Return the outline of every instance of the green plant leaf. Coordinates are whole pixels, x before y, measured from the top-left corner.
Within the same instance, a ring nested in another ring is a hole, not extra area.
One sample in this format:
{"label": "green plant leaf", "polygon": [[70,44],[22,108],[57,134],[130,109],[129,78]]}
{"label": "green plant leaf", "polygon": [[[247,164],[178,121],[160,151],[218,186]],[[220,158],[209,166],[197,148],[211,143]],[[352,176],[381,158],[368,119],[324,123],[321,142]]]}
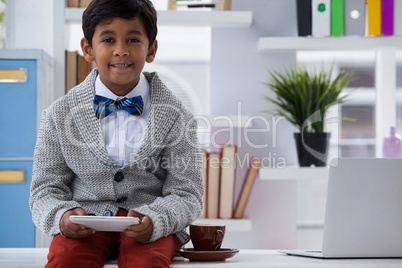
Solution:
{"label": "green plant leaf", "polygon": [[291,123],[301,130],[305,124],[308,127],[302,131],[315,132],[320,132],[324,131],[324,121],[320,120],[316,122],[309,122],[311,116],[318,111],[321,118],[325,118],[326,113],[331,106],[343,103],[347,101],[351,93],[343,93],[343,91],[349,84],[354,79],[351,73],[347,73],[343,70],[332,80],[333,64],[327,73],[322,67],[321,70],[313,73],[308,71],[306,67],[302,66],[294,66],[283,71],[275,70],[268,70],[268,81],[263,84],[276,96],[274,97],[265,96],[265,99],[273,105],[272,113],[284,117]]}

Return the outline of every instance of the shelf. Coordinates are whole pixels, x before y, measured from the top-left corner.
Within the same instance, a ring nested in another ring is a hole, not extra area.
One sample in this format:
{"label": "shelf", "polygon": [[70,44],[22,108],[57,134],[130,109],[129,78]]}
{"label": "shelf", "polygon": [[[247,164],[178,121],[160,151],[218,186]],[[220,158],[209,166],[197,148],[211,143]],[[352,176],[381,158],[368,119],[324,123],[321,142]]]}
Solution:
{"label": "shelf", "polygon": [[[184,11],[158,10],[158,26],[199,26],[222,27],[250,27],[252,23],[252,11],[219,11],[221,10],[213,11]],[[65,8],[65,22],[81,22],[84,8]]]}
{"label": "shelf", "polygon": [[291,166],[293,167],[281,168],[261,168],[259,172],[259,178],[262,180],[291,180],[312,179],[316,179],[321,180],[328,179],[329,173],[329,167],[305,167]]}
{"label": "shelf", "polygon": [[342,139],[339,139],[338,144],[340,146],[375,146],[375,138],[346,138]]}
{"label": "shelf", "polygon": [[393,47],[398,49],[402,49],[402,36],[380,36],[374,37],[352,36],[343,36],[341,37],[260,37],[258,44],[258,50],[260,51],[289,50],[372,50],[381,47]]}
{"label": "shelf", "polygon": [[250,27],[252,23],[252,11],[204,11],[158,11],[158,17],[159,25],[168,26],[199,26],[222,27]]}
{"label": "shelf", "polygon": [[324,227],[324,222],[322,221],[298,221],[296,225],[298,229],[323,229]]}
{"label": "shelf", "polygon": [[202,218],[204,219],[198,219],[193,223],[195,224],[224,225],[226,226],[226,231],[233,232],[247,232],[252,230],[252,223],[250,219],[208,219]]}
{"label": "shelf", "polygon": [[[375,103],[376,97],[375,87],[366,87],[364,88],[358,88],[358,90],[355,90],[349,98],[347,102],[342,104],[344,106],[367,105],[372,105]],[[400,105],[402,104],[402,90],[401,88],[397,88],[395,94],[397,104]]]}

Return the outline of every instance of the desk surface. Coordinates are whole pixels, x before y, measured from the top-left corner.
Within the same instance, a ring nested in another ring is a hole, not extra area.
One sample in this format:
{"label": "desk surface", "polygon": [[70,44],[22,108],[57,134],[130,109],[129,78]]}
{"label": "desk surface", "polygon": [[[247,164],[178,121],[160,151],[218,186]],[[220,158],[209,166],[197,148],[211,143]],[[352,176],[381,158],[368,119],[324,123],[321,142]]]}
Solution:
{"label": "desk surface", "polygon": [[[377,267],[402,267],[402,259],[337,259],[325,260],[284,255],[273,250],[241,250],[237,255],[223,262],[191,262],[181,257],[176,257],[173,262],[171,267],[215,267],[219,265],[219,267],[278,267],[282,268],[305,267],[311,267],[315,268],[324,267],[336,268],[340,267],[366,268]],[[22,249],[16,248],[14,249],[0,248],[0,267],[6,267],[10,268],[15,267],[45,267],[48,248],[36,248]],[[107,268],[117,267],[114,261],[106,265]]]}

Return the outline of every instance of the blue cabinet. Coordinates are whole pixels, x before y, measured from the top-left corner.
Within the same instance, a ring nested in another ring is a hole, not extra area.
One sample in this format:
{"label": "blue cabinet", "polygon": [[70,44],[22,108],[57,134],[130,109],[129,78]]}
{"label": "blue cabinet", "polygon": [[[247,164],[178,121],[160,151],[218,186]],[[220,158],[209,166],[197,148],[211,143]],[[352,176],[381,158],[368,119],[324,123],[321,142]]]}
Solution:
{"label": "blue cabinet", "polygon": [[[38,82],[43,79],[38,75],[44,70],[39,70],[43,62],[41,59],[42,51],[35,51],[0,50],[0,99],[1,103],[0,120],[0,225],[0,247],[35,247],[35,227],[32,221],[32,216],[29,206],[29,193],[32,174],[33,154],[37,136],[38,116],[42,109],[42,90]],[[29,54],[34,54],[31,58]]]}
{"label": "blue cabinet", "polygon": [[36,113],[37,109],[36,82],[36,60],[8,60],[0,59],[0,73],[3,70],[11,70],[9,71],[20,70],[26,73],[27,77],[26,81],[14,82],[3,82],[0,75],[0,93],[1,107],[3,116],[0,116],[0,157],[32,157],[36,139]]}

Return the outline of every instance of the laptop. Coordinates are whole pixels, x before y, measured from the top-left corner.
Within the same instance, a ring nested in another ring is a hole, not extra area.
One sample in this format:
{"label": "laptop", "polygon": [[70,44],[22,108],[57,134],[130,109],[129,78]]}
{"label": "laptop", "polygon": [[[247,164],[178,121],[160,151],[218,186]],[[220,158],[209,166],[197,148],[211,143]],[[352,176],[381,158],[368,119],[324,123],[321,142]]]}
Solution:
{"label": "laptop", "polygon": [[320,258],[402,258],[402,159],[392,158],[337,158],[332,160],[330,166],[322,247],[322,251],[283,250],[279,252],[291,255]]}

